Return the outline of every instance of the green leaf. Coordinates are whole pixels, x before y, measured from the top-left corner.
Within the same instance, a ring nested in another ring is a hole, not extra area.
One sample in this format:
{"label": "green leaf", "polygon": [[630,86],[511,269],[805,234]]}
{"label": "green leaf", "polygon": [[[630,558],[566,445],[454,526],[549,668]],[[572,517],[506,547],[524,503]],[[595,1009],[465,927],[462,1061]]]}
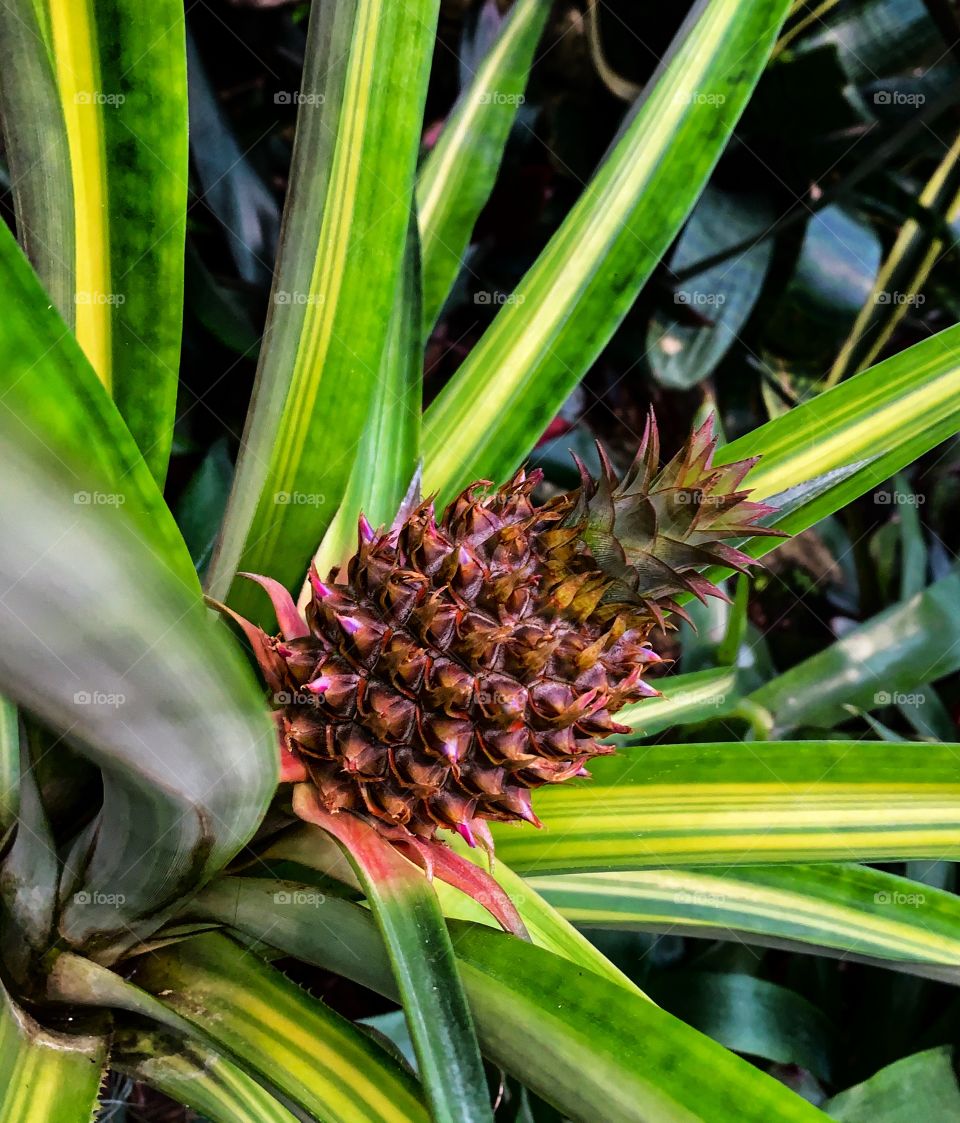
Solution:
{"label": "green leaf", "polygon": [[40,1027],[27,1013],[16,1006],[0,986],[0,1117],[6,1123],[89,1123],[95,1108],[106,1056],[106,1040],[101,1038],[55,1034]]}
{"label": "green leaf", "polygon": [[312,7],[304,73],[300,87],[297,135],[290,176],[296,188],[288,197],[271,304],[253,398],[223,532],[209,577],[210,593],[251,618],[267,619],[266,607],[249,581],[232,586],[237,569],[269,574],[290,588],[300,585],[311,557],[342,498],[354,463],[387,343],[407,235],[428,71],[435,29],[437,0],[416,0],[405,8],[379,0],[351,0]]}
{"label": "green leaf", "polygon": [[867,1080],[835,1096],[823,1106],[832,1118],[842,1123],[913,1123],[917,1120],[948,1120],[960,1118],[960,1093],[952,1061],[952,1049],[948,1046],[941,1046],[902,1059],[881,1069]]}
{"label": "green leaf", "polygon": [[672,970],[659,973],[647,983],[651,995],[663,1008],[733,1051],[784,1064],[794,1064],[806,1069],[823,1081],[829,1081],[831,1069],[830,1055],[836,1044],[836,1031],[822,1011],[805,998],[784,986],[747,974],[692,970]]}
{"label": "green leaf", "polygon": [[454,953],[437,897],[423,870],[408,861],[371,827],[354,816],[335,816],[324,813],[318,823],[336,838],[351,862],[387,947],[417,1057],[419,1071],[435,1123],[467,1123],[472,1120],[493,1122],[487,1085],[473,1024],[454,958]]}
{"label": "green leaf", "polygon": [[416,226],[411,215],[403,269],[393,307],[381,371],[345,494],[313,560],[322,577],[335,567],[339,568],[356,551],[358,519],[363,512],[373,527],[391,526],[419,465],[424,342],[422,329],[420,268]]}
{"label": "green leaf", "polygon": [[75,316],[75,229],[68,217],[73,215],[74,201],[66,123],[56,83],[53,61],[46,43],[44,7],[33,0],[13,0],[0,6],[0,108],[5,156],[9,169],[18,237],[53,304],[72,328]]}
{"label": "green leaf", "polygon": [[516,0],[499,33],[450,112],[441,135],[421,167],[416,190],[423,255],[424,302],[423,321],[427,333],[432,328],[460,270],[474,225],[492,190],[518,107],[524,103],[524,92],[535,49],[551,9],[550,0]]}
{"label": "green leaf", "polygon": [[657,689],[661,690],[663,697],[646,699],[626,706],[617,713],[616,722],[631,726],[635,732],[610,738],[610,743],[621,745],[633,743],[639,737],[650,737],[675,725],[691,724],[720,716],[738,701],[737,674],[734,668],[722,667],[656,679]]}
{"label": "green leaf", "polygon": [[19,806],[20,762],[20,747],[19,716],[16,707],[5,698],[0,697],[0,838],[16,818]]}
{"label": "green leaf", "polygon": [[537,794],[536,811],[547,827],[540,831],[493,828],[499,854],[518,872],[579,871],[714,863],[733,864],[858,859],[866,861],[960,857],[960,798],[955,745],[917,745],[912,743],[808,741],[644,746],[591,762],[594,781],[544,787]]}
{"label": "green leaf", "polygon": [[[932,336],[810,400],[718,450],[717,463],[726,463],[758,455],[763,457],[748,477],[753,497],[785,505],[785,511],[773,524],[791,534],[797,534],[876,486],[960,430],[960,324]],[[779,541],[768,537],[751,541],[743,548],[757,558],[775,547]]]}
{"label": "green leaf", "polygon": [[[174,0],[159,0],[145,9],[127,0],[22,0],[43,28],[64,125],[72,191],[59,184],[56,216],[41,207],[39,218],[59,244],[60,229],[72,231],[75,312],[75,331],[80,345],[115,401],[156,479],[162,483],[167,470],[176,400],[182,320],[188,154],[186,70],[183,7]],[[31,171],[34,176],[50,174],[45,161]],[[32,226],[32,214],[21,214],[24,227]],[[53,133],[62,144],[62,129]]]}
{"label": "green leaf", "polygon": [[122,504],[75,501],[78,481],[44,441],[35,440],[10,414],[0,412],[0,435],[5,485],[0,491],[0,523],[17,531],[4,535],[0,556],[0,586],[8,590],[0,603],[0,626],[6,641],[0,652],[0,690],[57,732],[68,736],[103,772],[103,809],[69,850],[60,933],[68,942],[104,956],[162,924],[164,915],[243,847],[259,824],[277,782],[275,733],[250,669],[225,629],[213,622],[205,606],[164,567]]}
{"label": "green leaf", "polygon": [[[783,1087],[620,984],[570,965],[569,960],[484,926],[455,921],[450,924],[452,940],[484,1054],[575,1121],[594,1123],[601,1104],[605,1123],[634,1123],[638,1118],[677,1121],[822,1120],[822,1115]],[[202,904],[217,903],[211,911],[253,939],[333,971],[393,997],[396,990],[373,919],[363,907],[329,897],[310,905],[308,889],[304,888],[298,904],[273,911],[263,905],[273,891],[254,880],[231,879],[204,893]],[[328,939],[328,924],[341,938]]]}
{"label": "green leaf", "polygon": [[[507,894],[519,913],[533,943],[567,959],[579,968],[586,968],[642,996],[642,991],[617,967],[598,950],[542,897],[532,889],[529,882],[513,872],[498,857],[493,864],[490,874]],[[479,903],[453,887],[434,880],[434,886],[446,917],[496,926],[489,912]],[[458,840],[450,842],[453,849],[479,866],[485,865],[485,857]]]}
{"label": "green leaf", "polygon": [[182,1041],[163,1031],[143,1031],[124,1029],[114,1035],[111,1051],[111,1068],[148,1085],[203,1116],[212,1123],[296,1123],[297,1117],[232,1061],[196,1041]]}
{"label": "green leaf", "polygon": [[276,970],[264,964],[221,935],[211,934],[197,937],[140,958],[131,981],[161,998],[164,1004],[195,1025],[249,1069],[320,1120],[330,1123],[426,1123],[428,1115],[419,1102],[418,1085],[380,1046],[345,1019],[299,989]]}
{"label": "green leaf", "polygon": [[[681,320],[667,311],[655,313],[647,329],[646,352],[652,373],[664,387],[687,390],[709,376],[732,346],[759,297],[773,251],[773,239],[767,239],[733,258],[698,273],[674,287],[673,300],[687,319]],[[669,263],[670,274],[682,273],[689,266],[734,247],[752,235],[761,236],[777,217],[763,198],[736,195],[708,186],[692,213]],[[693,317],[706,322],[690,324]]]}
{"label": "green leaf", "polygon": [[[56,848],[48,817],[41,798],[36,770],[33,766],[28,736],[21,736],[19,750],[19,807],[16,831],[0,866],[0,891],[6,916],[5,932],[9,935],[3,961],[5,969],[21,985],[27,984],[37,961],[48,949],[54,928],[60,872]],[[33,756],[39,756],[39,747]]]}
{"label": "green leaf", "polygon": [[424,416],[427,445],[425,489],[447,498],[478,478],[502,479],[523,459],[619,325],[686,218],[721,153],[758,78],[788,6],[785,0],[712,0],[695,6],[650,92],[629,119],[617,143],[538,260],[519,283],[513,302],[504,305],[476,347]]}
{"label": "green leaf", "polygon": [[120,415],[44,291],[6,226],[0,223],[0,290],[4,298],[4,314],[0,319],[0,396],[6,417],[27,432],[38,435],[72,476],[78,504],[119,504],[137,524],[137,532],[159,560],[192,593],[199,596],[199,586],[191,559],[168,509]]}
{"label": "green leaf", "polygon": [[696,935],[852,958],[955,983],[960,982],[960,899],[953,894],[896,875],[853,864],[824,863],[813,865],[772,865],[719,870],[709,868],[607,872],[531,877],[528,883],[578,926]]}
{"label": "green leaf", "polygon": [[922,706],[924,699],[923,685],[960,669],[960,574],[951,573],[907,601],[890,607],[752,693],[748,698],[775,715],[775,731],[781,734],[804,725],[831,726],[850,718],[846,705],[869,710],[909,700]]}

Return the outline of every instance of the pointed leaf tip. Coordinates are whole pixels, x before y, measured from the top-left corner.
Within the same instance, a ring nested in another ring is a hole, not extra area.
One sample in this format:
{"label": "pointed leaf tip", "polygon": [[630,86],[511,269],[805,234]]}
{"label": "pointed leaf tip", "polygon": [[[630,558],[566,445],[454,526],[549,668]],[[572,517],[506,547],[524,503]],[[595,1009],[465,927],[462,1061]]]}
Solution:
{"label": "pointed leaf tip", "polygon": [[298,610],[290,593],[280,582],[265,576],[241,571],[238,576],[251,580],[261,586],[267,593],[272,603],[279,627],[285,639],[289,641],[304,637],[310,634],[308,625]]}

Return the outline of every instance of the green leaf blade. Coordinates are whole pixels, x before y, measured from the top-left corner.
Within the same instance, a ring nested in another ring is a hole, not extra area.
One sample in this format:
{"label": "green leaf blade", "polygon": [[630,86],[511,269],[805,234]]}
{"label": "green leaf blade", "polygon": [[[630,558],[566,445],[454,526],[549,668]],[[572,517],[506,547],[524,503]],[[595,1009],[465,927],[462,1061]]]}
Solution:
{"label": "green leaf blade", "polygon": [[224,529],[208,578],[211,594],[253,619],[264,612],[259,599],[244,582],[233,583],[237,569],[270,574],[290,588],[298,587],[347,486],[385,349],[407,235],[428,68],[436,20],[436,0],[420,0],[404,10],[380,0],[352,0],[344,5],[314,7],[311,18],[291,179],[300,186],[287,203],[272,301],[251,410]]}
{"label": "green leaf blade", "polygon": [[92,1037],[70,1037],[47,1032],[15,1005],[5,991],[0,988],[0,1115],[5,1123],[88,1123],[95,1109],[106,1058],[106,1040]]}
{"label": "green leaf blade", "polygon": [[960,786],[957,782],[956,746],[907,743],[826,741],[641,746],[591,763],[594,781],[553,786],[540,790],[535,808],[546,826],[542,831],[493,829],[499,852],[519,873],[630,869],[711,863],[744,864],[838,860],[888,861],[917,857],[947,858],[960,852]]}
{"label": "green leaf blade", "polygon": [[524,93],[534,51],[551,9],[550,0],[519,0],[510,11],[497,38],[453,107],[438,141],[423,163],[417,182],[417,200],[423,252],[424,301],[423,320],[427,332],[433,327],[459,271],[472,231],[495,182],[505,146]]}

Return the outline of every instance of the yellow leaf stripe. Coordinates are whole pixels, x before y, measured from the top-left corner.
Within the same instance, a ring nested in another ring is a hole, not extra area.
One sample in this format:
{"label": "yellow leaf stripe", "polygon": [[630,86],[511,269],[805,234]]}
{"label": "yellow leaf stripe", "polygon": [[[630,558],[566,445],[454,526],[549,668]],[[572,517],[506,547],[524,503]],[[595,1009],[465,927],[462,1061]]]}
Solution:
{"label": "yellow leaf stripe", "polygon": [[4,1123],[33,1123],[70,1118],[85,1118],[92,1113],[100,1083],[104,1056],[103,1043],[94,1038],[80,1037],[69,1039],[48,1034],[13,1005],[5,993],[0,992],[0,1117]]}
{"label": "yellow leaf stripe", "polygon": [[111,357],[111,303],[109,211],[105,174],[106,150],[102,111],[104,98],[116,95],[116,91],[102,91],[92,0],[48,0],[48,16],[53,38],[53,55],[67,129],[76,213],[76,336],[85,354],[109,392],[112,384]]}
{"label": "yellow leaf stripe", "polygon": [[890,874],[860,866],[823,864],[714,872],[702,869],[607,872],[530,878],[530,884],[573,922],[584,927],[639,928],[658,931],[694,929],[700,932],[751,934],[769,939],[787,939],[847,953],[890,960],[951,966],[955,978],[960,978],[960,898]]}

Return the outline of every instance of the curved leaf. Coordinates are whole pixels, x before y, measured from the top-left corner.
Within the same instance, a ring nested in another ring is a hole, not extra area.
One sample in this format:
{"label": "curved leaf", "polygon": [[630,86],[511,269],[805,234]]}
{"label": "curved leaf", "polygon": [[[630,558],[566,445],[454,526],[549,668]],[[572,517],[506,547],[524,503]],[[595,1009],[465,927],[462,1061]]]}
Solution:
{"label": "curved leaf", "polygon": [[120,503],[76,502],[76,482],[45,443],[34,440],[11,416],[0,411],[0,444],[5,476],[0,495],[0,522],[17,532],[5,534],[0,552],[0,627],[6,640],[0,649],[0,690],[71,740],[103,770],[104,809],[67,856],[61,935],[104,956],[162,923],[164,914],[226,862],[253,835],[276,785],[275,734],[253,676],[226,631],[212,622],[206,609],[164,568]]}
{"label": "curved leaf", "polygon": [[652,995],[663,1008],[733,1051],[784,1064],[795,1064],[810,1071],[821,1080],[829,1081],[831,1074],[830,1056],[836,1044],[836,1031],[821,1010],[795,991],[762,978],[742,973],[690,970],[671,970],[658,974],[648,985]]}
{"label": "curved leaf", "polygon": [[696,935],[770,945],[866,961],[960,984],[960,897],[886,872],[858,865],[825,863],[817,865],[750,866],[721,871],[709,868],[605,872],[531,877],[530,884],[574,923],[585,928],[609,928]]}
{"label": "curved leaf", "polygon": [[499,853],[519,872],[578,871],[713,863],[746,864],[856,858],[863,861],[960,857],[960,780],[956,764],[960,746],[875,742],[809,741],[644,746],[590,763],[595,780],[545,787],[537,793],[536,811],[546,825],[541,831],[493,828]]}
{"label": "curved leaf", "polygon": [[890,607],[819,652],[759,688],[747,697],[775,716],[775,730],[781,733],[808,723],[828,727],[849,718],[848,704],[868,711],[906,698],[923,705],[923,692],[919,687],[960,669],[960,574],[951,573],[905,602]]}
{"label": "curved leaf", "polygon": [[[718,450],[717,463],[728,463],[753,456],[763,457],[750,473],[752,497],[783,508],[773,524],[791,534],[799,533],[890,477],[960,429],[960,328],[959,324],[906,349],[808,401]],[[777,546],[779,540],[766,537],[750,541],[742,548],[757,558]]]}
{"label": "curved leaf", "polygon": [[913,1123],[916,1119],[945,1120],[960,1118],[960,1093],[949,1046],[941,1046],[902,1059],[881,1069],[867,1080],[840,1093],[825,1104],[831,1118],[843,1123]]}
{"label": "curved leaf", "polygon": [[94,1037],[58,1035],[45,1030],[16,1005],[0,986],[0,1117],[6,1123],[89,1123],[95,1108],[106,1057],[106,1040]]}
{"label": "curved leaf", "polygon": [[52,302],[71,328],[75,317],[75,232],[73,224],[64,218],[73,214],[74,202],[66,124],[44,28],[43,9],[32,0],[10,0],[0,6],[0,108],[5,156],[9,169],[19,239]]}
{"label": "curved leaf", "polygon": [[633,733],[616,736],[608,740],[614,744],[628,744],[640,737],[652,736],[674,725],[693,723],[720,716],[739,701],[736,669],[728,667],[721,667],[656,679],[657,686],[662,692],[662,696],[643,700],[626,706],[617,713],[616,720],[633,728]]}
{"label": "curved leaf", "polygon": [[152,549],[160,563],[177,577],[186,589],[198,597],[200,590],[192,561],[161,494],[120,415],[47,296],[7,227],[0,223],[0,287],[4,300],[4,313],[0,321],[0,408],[10,422],[41,439],[71,476],[78,503],[123,505],[126,515],[137,522],[137,533]]}
{"label": "curved leaf", "polygon": [[181,1041],[165,1032],[124,1030],[114,1035],[111,1051],[111,1067],[187,1106],[213,1123],[296,1123],[296,1116],[230,1060],[195,1041]]}
{"label": "curved leaf", "polygon": [[[355,459],[342,501],[313,559],[321,576],[344,563],[356,550],[358,518],[363,513],[374,527],[391,525],[417,472],[420,456],[420,439],[424,342],[421,320],[421,284],[416,224],[411,215],[403,268],[391,315],[388,335],[380,372]],[[304,580],[303,597],[309,597],[309,582]]]}
{"label": "curved leaf", "polygon": [[212,934],[194,938],[139,959],[131,981],[161,998],[164,1004],[192,1023],[304,1109],[326,1123],[426,1123],[428,1115],[420,1103],[418,1084],[371,1039],[318,1001],[311,998],[274,969],[262,963],[223,936]]}

